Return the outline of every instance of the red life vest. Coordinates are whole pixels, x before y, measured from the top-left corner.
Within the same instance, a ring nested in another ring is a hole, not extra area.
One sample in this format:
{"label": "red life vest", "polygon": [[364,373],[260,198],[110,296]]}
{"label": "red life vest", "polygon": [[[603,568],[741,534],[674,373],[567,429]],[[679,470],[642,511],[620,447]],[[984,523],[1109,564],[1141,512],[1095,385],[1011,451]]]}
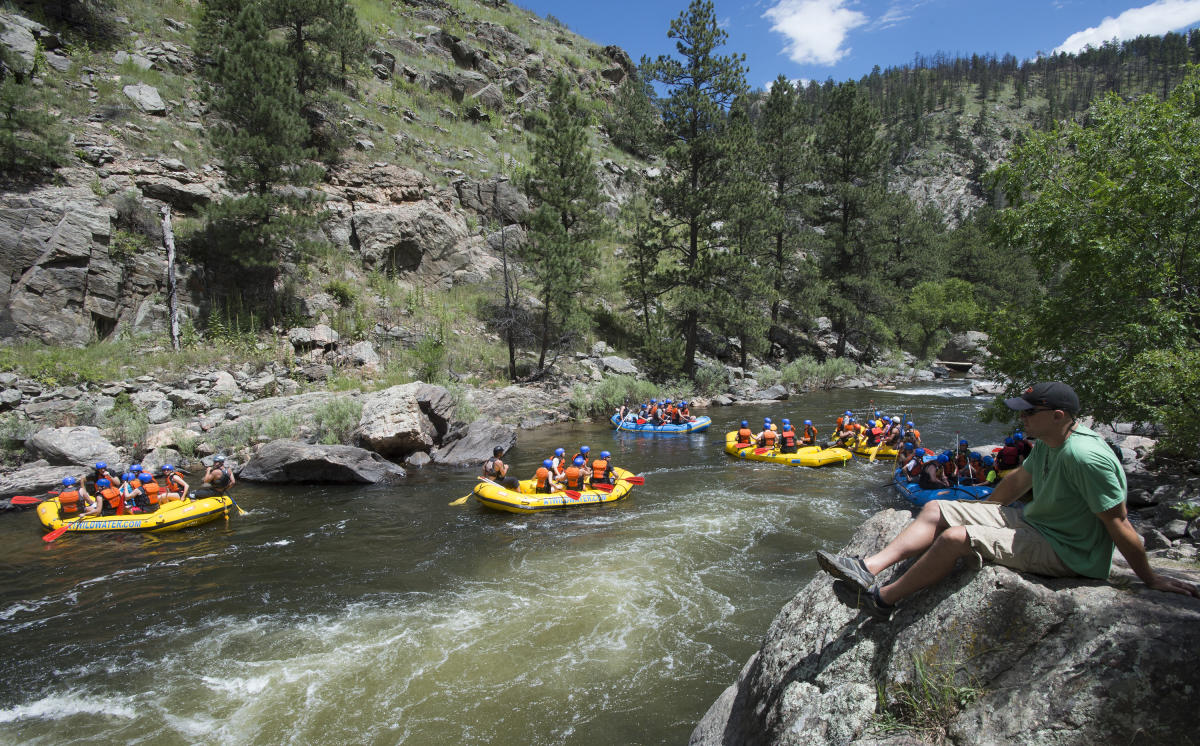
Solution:
{"label": "red life vest", "polygon": [[565,477],[566,481],[566,488],[577,491],[583,488],[583,482],[584,470],[580,467],[572,465],[566,469]]}
{"label": "red life vest", "polygon": [[118,515],[123,513],[123,500],[119,490],[113,487],[109,487],[99,492],[100,496],[105,502],[108,508],[116,510]]}
{"label": "red life vest", "polygon": [[605,482],[609,481],[609,473],[608,475],[609,465],[607,460],[598,458],[592,462],[592,470],[593,474],[592,479],[593,483],[598,482]]}
{"label": "red life vest", "polygon": [[737,443],[747,445],[751,443],[753,439],[753,432],[748,428],[742,428],[738,430],[737,437]]}
{"label": "red life vest", "polygon": [[796,442],[794,430],[786,430],[780,435],[782,445],[789,448],[794,446]]}
{"label": "red life vest", "polygon": [[1020,454],[1018,448],[1014,446],[1006,446],[1000,450],[997,460],[999,469],[1012,469],[1020,465]]}
{"label": "red life vest", "polygon": [[151,479],[148,483],[142,484],[141,488],[145,494],[148,504],[153,505],[159,504],[159,494],[160,490],[159,486],[155,480]]}
{"label": "red life vest", "polygon": [[77,514],[79,510],[80,495],[78,490],[62,491],[58,496],[58,500],[62,514]]}
{"label": "red life vest", "polygon": [[776,433],[769,429],[765,429],[762,435],[762,440],[765,447],[770,447],[774,445],[776,438]]}

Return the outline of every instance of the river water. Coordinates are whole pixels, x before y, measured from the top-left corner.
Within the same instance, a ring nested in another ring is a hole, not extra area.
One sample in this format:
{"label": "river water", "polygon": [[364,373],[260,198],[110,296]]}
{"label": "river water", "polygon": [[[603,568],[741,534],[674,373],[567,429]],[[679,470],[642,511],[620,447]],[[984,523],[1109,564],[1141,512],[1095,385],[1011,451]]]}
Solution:
{"label": "river water", "polygon": [[927,443],[948,449],[958,433],[978,443],[1000,440],[1002,429],[976,420],[983,400],[969,398],[964,381],[888,390],[819,392],[774,405],[709,409],[715,425],[705,434],[661,438],[614,432],[605,424],[557,426],[524,433],[506,459],[524,477],[557,446],[612,450],[616,464],[646,476],[646,484],[619,503],[531,516],[492,512],[475,502],[449,507],[476,483],[472,470],[424,470],[396,487],[239,487],[237,499],[248,515],[170,535],[66,535],[50,545],[41,541],[33,511],[0,515],[0,742],[30,744],[99,743],[192,744],[680,744],[753,652],[776,612],[815,573],[814,550],[840,547],[865,518],[881,508],[904,506],[887,486],[891,469],[859,458],[845,466],[808,469],[734,460],[722,451],[724,433],[744,418],[759,425],[763,417],[815,420],[824,436],[837,412],[870,406],[915,419]]}

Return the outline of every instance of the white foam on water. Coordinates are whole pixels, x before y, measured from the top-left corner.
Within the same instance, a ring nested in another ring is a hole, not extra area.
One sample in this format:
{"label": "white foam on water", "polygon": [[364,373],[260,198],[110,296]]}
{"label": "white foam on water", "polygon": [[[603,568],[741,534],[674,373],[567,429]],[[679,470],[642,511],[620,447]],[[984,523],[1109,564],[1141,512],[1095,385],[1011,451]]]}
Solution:
{"label": "white foam on water", "polygon": [[876,393],[904,396],[928,396],[946,398],[971,398],[970,386],[958,385],[948,385],[946,386],[934,386],[896,389],[892,390],[873,389]]}
{"label": "white foam on water", "polygon": [[134,708],[113,697],[104,698],[86,695],[76,690],[69,690],[60,694],[52,694],[30,702],[18,705],[8,709],[0,709],[0,723],[10,723],[30,719],[40,719],[54,721],[63,720],[77,715],[98,716],[127,719],[140,717]]}

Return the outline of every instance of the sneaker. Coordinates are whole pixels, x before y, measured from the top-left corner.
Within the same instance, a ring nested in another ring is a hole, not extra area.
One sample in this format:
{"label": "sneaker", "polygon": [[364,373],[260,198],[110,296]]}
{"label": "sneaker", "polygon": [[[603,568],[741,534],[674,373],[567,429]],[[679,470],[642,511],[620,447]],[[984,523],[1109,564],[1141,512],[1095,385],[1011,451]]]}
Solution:
{"label": "sneaker", "polygon": [[865,591],[870,589],[875,583],[875,576],[868,570],[860,558],[842,556],[819,550],[816,554],[817,562],[823,570],[834,577],[855,585]]}
{"label": "sneaker", "polygon": [[882,621],[888,621],[895,609],[895,605],[883,602],[879,594],[879,589],[878,585],[872,585],[865,593],[861,594],[859,607],[873,618]]}

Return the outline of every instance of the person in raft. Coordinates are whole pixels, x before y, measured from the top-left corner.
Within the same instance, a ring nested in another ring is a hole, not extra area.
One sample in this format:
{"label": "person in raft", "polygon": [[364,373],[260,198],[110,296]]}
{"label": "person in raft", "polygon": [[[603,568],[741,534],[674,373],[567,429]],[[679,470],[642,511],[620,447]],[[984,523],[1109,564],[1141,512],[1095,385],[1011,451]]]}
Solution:
{"label": "person in raft", "polygon": [[161,468],[164,480],[164,491],[162,497],[161,502],[170,502],[188,499],[189,486],[172,464],[164,464]]}
{"label": "person in raft", "polygon": [[563,488],[555,478],[553,461],[549,459],[545,459],[540,467],[536,470],[534,479],[535,483],[535,493],[542,494],[550,494]]}
{"label": "person in raft", "polygon": [[484,462],[482,466],[482,476],[506,488],[514,491],[519,488],[519,481],[514,477],[507,476],[508,467],[501,459],[505,449],[501,446],[496,446],[493,451],[493,456]]}
{"label": "person in raft", "polygon": [[[959,558],[974,556],[978,562],[986,559],[1019,571],[1049,576],[1108,579],[1115,547],[1138,577],[1152,589],[1200,597],[1197,585],[1161,575],[1152,570],[1140,537],[1127,519],[1125,472],[1102,437],[1076,421],[1081,405],[1072,387],[1060,382],[1042,382],[1031,387],[1021,396],[1005,400],[1006,406],[1019,412],[1027,433],[1037,439],[1028,460],[999,483],[988,502],[930,500],[918,516],[880,552],[863,559],[817,551],[818,565],[828,573],[865,591],[859,596],[866,611],[876,619],[888,619],[899,601],[949,576]],[[900,561],[921,555],[900,577],[885,585],[877,581],[878,574]],[[1007,506],[1031,488],[1035,499],[1021,512]]]}
{"label": "person in raft", "polygon": [[226,457],[220,453],[212,457],[212,464],[207,469],[202,479],[202,484],[212,490],[211,494],[229,495],[236,484],[236,479],[231,470],[225,465]]}

